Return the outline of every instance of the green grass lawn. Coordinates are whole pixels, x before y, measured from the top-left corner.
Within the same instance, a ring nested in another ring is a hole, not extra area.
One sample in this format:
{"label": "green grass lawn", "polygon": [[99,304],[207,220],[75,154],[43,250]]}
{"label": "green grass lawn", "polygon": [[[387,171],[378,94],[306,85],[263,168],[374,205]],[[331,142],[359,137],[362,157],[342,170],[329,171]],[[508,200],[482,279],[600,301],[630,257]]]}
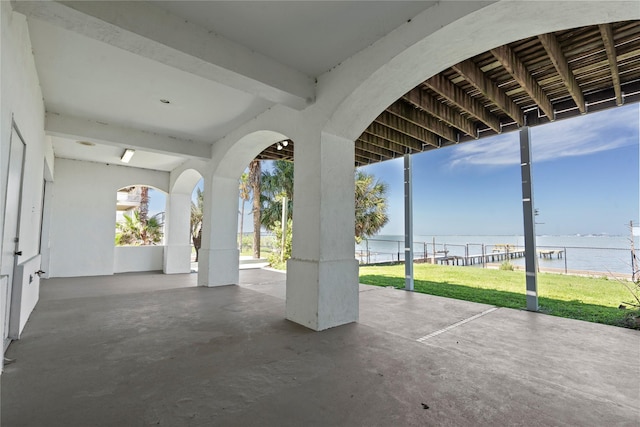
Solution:
{"label": "green grass lawn", "polygon": [[[624,285],[613,279],[584,277],[565,275],[539,273],[538,278],[538,286],[540,311],[547,314],[617,326],[638,327],[631,318],[638,311],[622,310],[617,307],[623,302],[634,301]],[[522,309],[526,307],[525,286],[525,274],[521,271],[511,271],[423,264],[414,264],[414,287],[417,292],[511,308]],[[392,286],[399,289],[404,289],[404,265],[360,267],[360,283],[381,286]]]}

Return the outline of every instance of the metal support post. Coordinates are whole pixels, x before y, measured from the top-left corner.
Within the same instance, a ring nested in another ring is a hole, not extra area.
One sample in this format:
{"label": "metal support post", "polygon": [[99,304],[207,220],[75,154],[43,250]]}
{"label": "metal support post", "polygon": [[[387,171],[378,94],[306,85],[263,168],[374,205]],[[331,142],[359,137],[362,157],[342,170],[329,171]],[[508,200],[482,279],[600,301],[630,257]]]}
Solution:
{"label": "metal support post", "polygon": [[287,221],[288,215],[287,211],[288,205],[288,201],[286,196],[283,196],[282,201],[282,222],[281,226],[282,226],[281,248],[280,261],[284,263],[285,250],[287,230]]}
{"label": "metal support post", "polygon": [[535,235],[535,219],[531,165],[530,130],[527,125],[520,130],[520,148],[521,162],[522,194],[524,229],[525,257],[526,273],[526,300],[527,310],[532,311],[538,311],[537,270],[537,263]]}
{"label": "metal support post", "polygon": [[404,156],[404,206],[405,244],[405,289],[412,291],[414,290],[413,260],[413,220],[412,197],[412,186],[411,155],[407,153]]}

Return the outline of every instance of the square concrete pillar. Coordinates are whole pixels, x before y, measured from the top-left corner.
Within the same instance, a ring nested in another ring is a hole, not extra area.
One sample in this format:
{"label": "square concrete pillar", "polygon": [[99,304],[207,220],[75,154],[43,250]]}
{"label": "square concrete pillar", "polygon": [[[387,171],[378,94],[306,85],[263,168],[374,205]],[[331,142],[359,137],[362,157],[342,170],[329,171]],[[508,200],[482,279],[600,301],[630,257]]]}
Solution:
{"label": "square concrete pillar", "polygon": [[230,285],[239,283],[239,251],[237,248],[233,249],[207,249],[201,248],[199,253],[198,272],[198,286],[212,287]]}
{"label": "square concrete pillar", "polygon": [[354,142],[325,133],[302,141],[296,140],[294,189],[293,236],[292,256],[287,265],[287,287],[286,318],[315,330],[321,330],[357,321],[359,312],[358,277],[358,265],[354,250]]}
{"label": "square concrete pillar", "polygon": [[204,201],[202,246],[199,253],[198,286],[219,286],[235,284],[239,284],[239,251],[237,247],[237,234],[239,183],[238,179],[213,176],[209,185],[206,179],[204,186]]}
{"label": "square concrete pillar", "polygon": [[172,193],[168,196],[167,201],[165,223],[165,244],[163,268],[163,273],[168,274],[189,273],[191,270],[190,260],[191,256],[190,227],[191,194]]}

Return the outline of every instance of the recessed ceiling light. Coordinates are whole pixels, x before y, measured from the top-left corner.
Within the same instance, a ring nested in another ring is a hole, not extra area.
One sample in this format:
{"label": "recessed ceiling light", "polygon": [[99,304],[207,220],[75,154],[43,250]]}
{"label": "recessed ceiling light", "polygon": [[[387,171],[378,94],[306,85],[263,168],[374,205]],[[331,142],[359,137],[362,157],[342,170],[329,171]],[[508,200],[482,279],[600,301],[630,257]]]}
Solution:
{"label": "recessed ceiling light", "polygon": [[160,99],[160,102],[166,104],[170,104],[170,101],[166,99]]}
{"label": "recessed ceiling light", "polygon": [[92,142],[86,141],[76,141],[78,144],[86,146],[95,146],[96,144]]}

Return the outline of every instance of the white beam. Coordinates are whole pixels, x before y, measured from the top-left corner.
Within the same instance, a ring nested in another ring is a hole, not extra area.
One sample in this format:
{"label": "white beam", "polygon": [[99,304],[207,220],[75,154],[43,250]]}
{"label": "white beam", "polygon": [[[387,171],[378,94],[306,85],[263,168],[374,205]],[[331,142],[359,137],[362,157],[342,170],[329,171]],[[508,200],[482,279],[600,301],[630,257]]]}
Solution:
{"label": "white beam", "polygon": [[144,2],[118,2],[96,1],[81,2],[33,1],[18,0],[13,3],[14,10],[31,18],[38,19],[173,67],[295,109],[303,109],[315,100],[315,81],[304,73],[282,64],[266,56],[214,34],[206,29]]}
{"label": "white beam", "polygon": [[51,113],[46,113],[45,131],[48,135],[74,139],[87,139],[93,142],[125,148],[131,148],[158,153],[180,156],[197,159],[210,160],[212,146],[208,144],[180,139],[172,137],[104,123],[91,120]]}

